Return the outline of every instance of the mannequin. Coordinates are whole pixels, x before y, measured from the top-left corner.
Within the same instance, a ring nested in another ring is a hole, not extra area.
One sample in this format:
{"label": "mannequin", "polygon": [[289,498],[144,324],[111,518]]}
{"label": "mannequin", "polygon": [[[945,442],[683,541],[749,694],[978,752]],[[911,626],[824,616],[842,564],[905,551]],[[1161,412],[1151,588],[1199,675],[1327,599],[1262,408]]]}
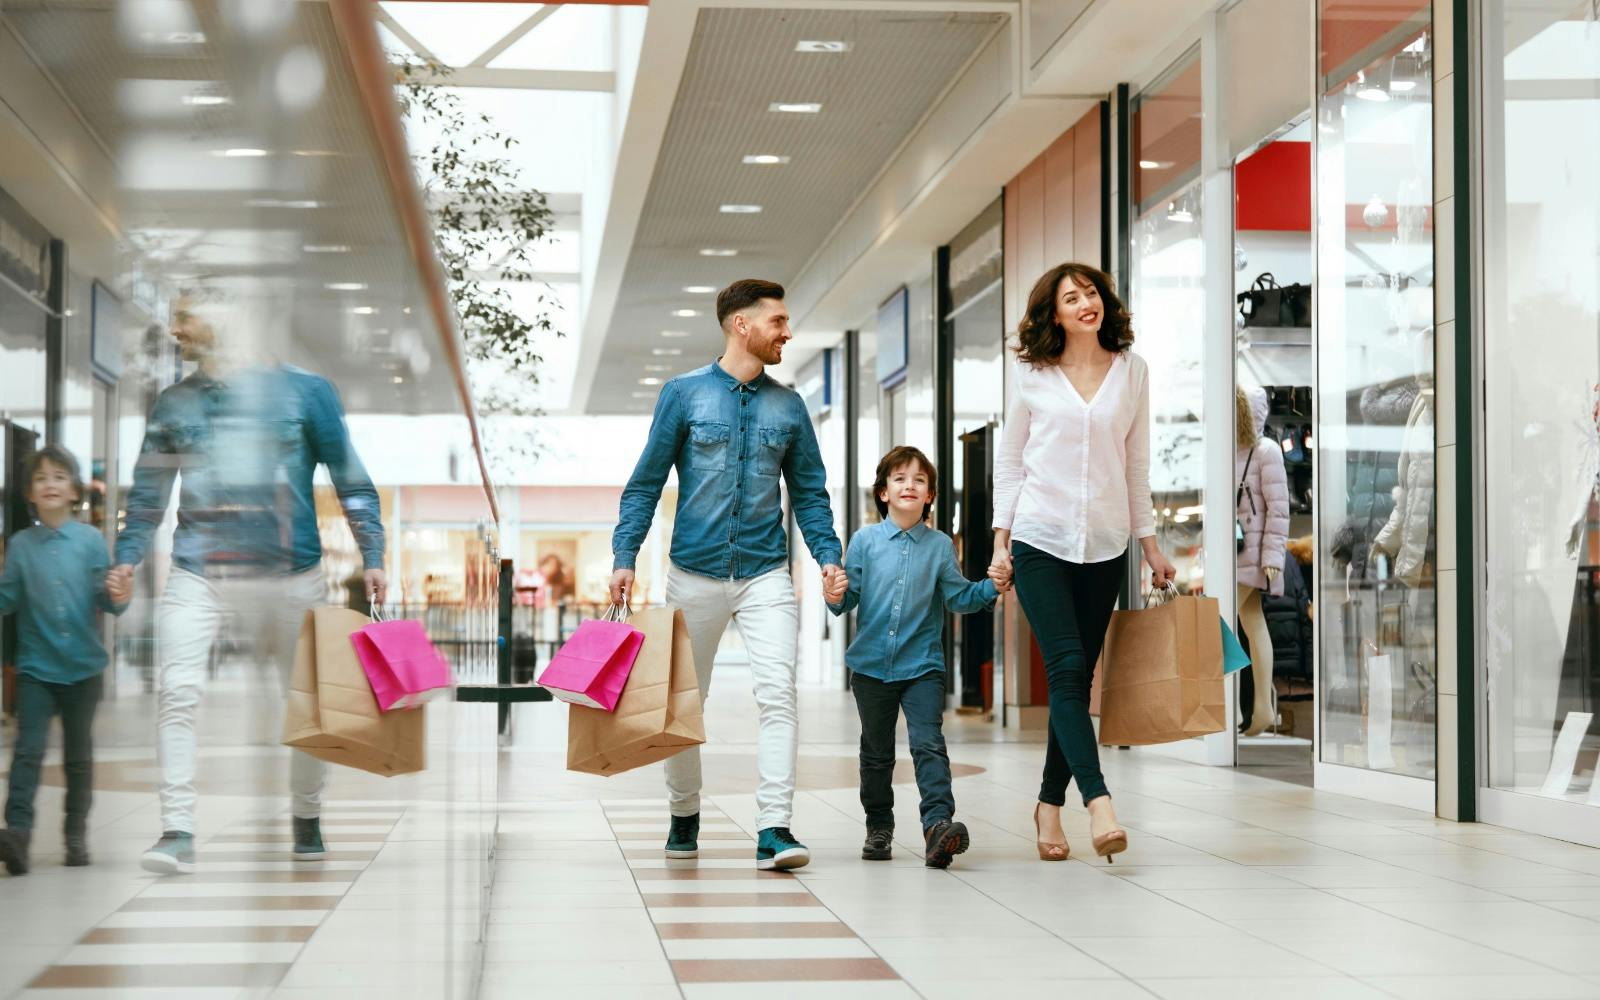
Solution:
{"label": "mannequin", "polygon": [[1243,734],[1255,737],[1273,722],[1273,645],[1262,606],[1262,591],[1281,597],[1283,591],[1282,570],[1290,522],[1289,490],[1282,448],[1263,434],[1269,409],[1268,395],[1263,388],[1236,389],[1236,517],[1242,533],[1237,559],[1237,605],[1241,625],[1249,641],[1255,691],[1252,716]]}

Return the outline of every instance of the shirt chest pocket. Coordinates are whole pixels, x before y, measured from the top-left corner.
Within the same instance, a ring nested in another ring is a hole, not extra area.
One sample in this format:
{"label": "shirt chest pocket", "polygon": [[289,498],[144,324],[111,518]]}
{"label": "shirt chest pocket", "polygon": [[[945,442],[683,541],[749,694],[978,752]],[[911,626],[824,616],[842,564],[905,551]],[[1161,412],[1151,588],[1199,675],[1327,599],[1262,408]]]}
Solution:
{"label": "shirt chest pocket", "polygon": [[759,474],[776,476],[779,472],[791,443],[793,433],[789,428],[769,427],[760,427],[759,432],[759,446],[757,450],[757,470]]}
{"label": "shirt chest pocket", "polygon": [[729,424],[723,422],[707,421],[696,421],[690,423],[688,458],[690,467],[697,470],[713,472],[726,471],[727,453],[730,436]]}

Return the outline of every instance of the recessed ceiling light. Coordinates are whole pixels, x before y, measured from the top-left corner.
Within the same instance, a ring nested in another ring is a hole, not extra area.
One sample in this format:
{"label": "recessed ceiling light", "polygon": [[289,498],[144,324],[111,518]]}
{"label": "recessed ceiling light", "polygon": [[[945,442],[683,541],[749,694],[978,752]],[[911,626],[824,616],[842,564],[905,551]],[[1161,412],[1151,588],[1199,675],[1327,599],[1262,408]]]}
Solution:
{"label": "recessed ceiling light", "polygon": [[780,165],[787,164],[791,161],[791,157],[785,155],[765,154],[750,154],[743,156],[742,161],[744,165]]}
{"label": "recessed ceiling light", "polygon": [[269,156],[269,151],[261,148],[247,147],[238,147],[212,151],[212,155],[227,158],[257,158]]}
{"label": "recessed ceiling light", "polygon": [[673,366],[667,365],[648,365],[644,367],[644,371],[659,373],[670,372],[674,370]]}
{"label": "recessed ceiling light", "polygon": [[405,380],[403,376],[397,376],[399,375],[393,377],[393,384],[403,384]]}
{"label": "recessed ceiling light", "polygon": [[693,318],[700,315],[697,310],[689,309],[679,309],[672,312],[673,316],[681,318]]}
{"label": "recessed ceiling light", "polygon": [[1169,169],[1174,166],[1174,162],[1168,161],[1140,160],[1138,165],[1141,169],[1152,170],[1160,170]]}
{"label": "recessed ceiling light", "polygon": [[769,112],[813,114],[820,113],[823,105],[819,102],[772,102],[769,106]]}
{"label": "recessed ceiling light", "polygon": [[763,206],[754,204],[724,204],[720,206],[720,211],[725,214],[756,214],[763,211]]}
{"label": "recessed ceiling light", "polygon": [[377,311],[374,307],[366,306],[352,308],[351,312],[358,315],[371,315],[376,313]]}
{"label": "recessed ceiling light", "polygon": [[338,244],[309,244],[302,247],[302,251],[306,253],[348,253],[351,249],[348,245]]}
{"label": "recessed ceiling light", "polygon": [[644,391],[635,391],[630,395],[635,399],[651,399],[656,397],[659,393]]}
{"label": "recessed ceiling light", "polygon": [[301,157],[330,157],[339,155],[336,151],[323,149],[298,149],[292,151],[294,156]]}
{"label": "recessed ceiling light", "polygon": [[661,335],[668,338],[687,338],[691,336],[690,332],[670,330],[662,330]]}
{"label": "recessed ceiling light", "polygon": [[182,103],[188,106],[197,107],[224,106],[232,103],[232,99],[224,95],[211,93],[192,93],[183,96]]}
{"label": "recessed ceiling light", "polygon": [[325,289],[335,291],[360,291],[368,289],[368,285],[364,283],[354,282],[331,282],[324,285]]}
{"label": "recessed ceiling light", "polygon": [[676,348],[653,348],[651,352],[654,356],[665,357],[679,356],[683,353],[682,349]]}
{"label": "recessed ceiling light", "polygon": [[704,248],[699,251],[699,255],[707,257],[733,257],[738,255],[739,251],[736,249],[712,248]]}
{"label": "recessed ceiling light", "polygon": [[841,53],[848,52],[851,48],[851,43],[840,40],[802,40],[797,43],[795,51],[809,53]]}
{"label": "recessed ceiling light", "polygon": [[703,285],[689,285],[682,288],[683,292],[691,294],[709,294],[716,291],[715,286]]}
{"label": "recessed ceiling light", "polygon": [[1356,91],[1355,97],[1368,101],[1380,103],[1387,102],[1390,98],[1388,92],[1375,86],[1367,85]]}
{"label": "recessed ceiling light", "polygon": [[250,199],[247,203],[250,207],[267,208],[315,209],[322,207],[322,203],[318,201],[309,199],[293,199],[258,198]]}
{"label": "recessed ceiling light", "polygon": [[1389,85],[1389,90],[1395,93],[1407,93],[1414,90],[1417,86],[1416,81],[1406,80],[1392,80]]}
{"label": "recessed ceiling light", "polygon": [[638,380],[638,384],[646,386],[658,386],[663,384],[663,380],[655,377],[646,377]]}

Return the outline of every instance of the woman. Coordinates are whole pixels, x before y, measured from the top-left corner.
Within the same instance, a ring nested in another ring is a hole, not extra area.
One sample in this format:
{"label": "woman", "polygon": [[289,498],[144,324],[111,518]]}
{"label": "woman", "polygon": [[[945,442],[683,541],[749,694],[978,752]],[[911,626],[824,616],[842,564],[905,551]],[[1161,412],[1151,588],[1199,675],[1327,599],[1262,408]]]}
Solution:
{"label": "woman", "polygon": [[1049,687],[1050,735],[1035,822],[1040,859],[1062,861],[1070,853],[1059,818],[1068,783],[1075,778],[1089,815],[1095,853],[1108,859],[1127,848],[1128,836],[1118,823],[1101,770],[1089,705],[1093,672],[1120,589],[1129,536],[1138,538],[1154,587],[1169,583],[1177,572],[1157,547],[1149,485],[1149,397],[1146,365],[1128,350],[1133,338],[1129,316],[1106,273],[1084,264],[1067,263],[1050,270],[1035,284],[1018,331],[1017,359],[1003,440],[996,459],[994,574],[1013,574],[1018,595],[1043,654]]}
{"label": "woman", "polygon": [[1282,596],[1285,584],[1281,576],[1290,524],[1289,493],[1283,450],[1265,431],[1269,408],[1268,394],[1263,388],[1236,388],[1236,522],[1240,529],[1236,566],[1238,616],[1250,643],[1254,688],[1253,705],[1243,734],[1256,737],[1273,721],[1272,703],[1274,659],[1273,643],[1263,606],[1263,595]]}

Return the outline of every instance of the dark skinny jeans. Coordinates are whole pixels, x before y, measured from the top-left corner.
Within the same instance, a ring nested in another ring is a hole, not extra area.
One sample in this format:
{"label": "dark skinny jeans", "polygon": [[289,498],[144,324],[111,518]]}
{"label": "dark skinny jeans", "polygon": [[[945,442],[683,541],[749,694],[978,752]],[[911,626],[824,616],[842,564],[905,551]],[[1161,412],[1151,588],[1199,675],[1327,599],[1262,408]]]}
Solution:
{"label": "dark skinny jeans", "polygon": [[1081,564],[1064,561],[1021,542],[1012,542],[1015,589],[1043,656],[1048,686],[1050,728],[1039,802],[1059,806],[1064,805],[1068,783],[1075,779],[1085,804],[1109,793],[1100,766],[1098,741],[1090,713],[1090,697],[1094,671],[1126,569],[1125,555],[1104,562]]}
{"label": "dark skinny jeans", "polygon": [[925,832],[939,822],[952,820],[955,808],[950,763],[941,727],[945,702],[945,679],[942,672],[934,671],[906,680],[887,682],[859,673],[853,674],[852,687],[861,721],[860,762],[860,797],[869,829],[895,829],[893,784],[896,750],[896,723],[902,712],[906,720],[909,746],[920,796],[921,823]]}

